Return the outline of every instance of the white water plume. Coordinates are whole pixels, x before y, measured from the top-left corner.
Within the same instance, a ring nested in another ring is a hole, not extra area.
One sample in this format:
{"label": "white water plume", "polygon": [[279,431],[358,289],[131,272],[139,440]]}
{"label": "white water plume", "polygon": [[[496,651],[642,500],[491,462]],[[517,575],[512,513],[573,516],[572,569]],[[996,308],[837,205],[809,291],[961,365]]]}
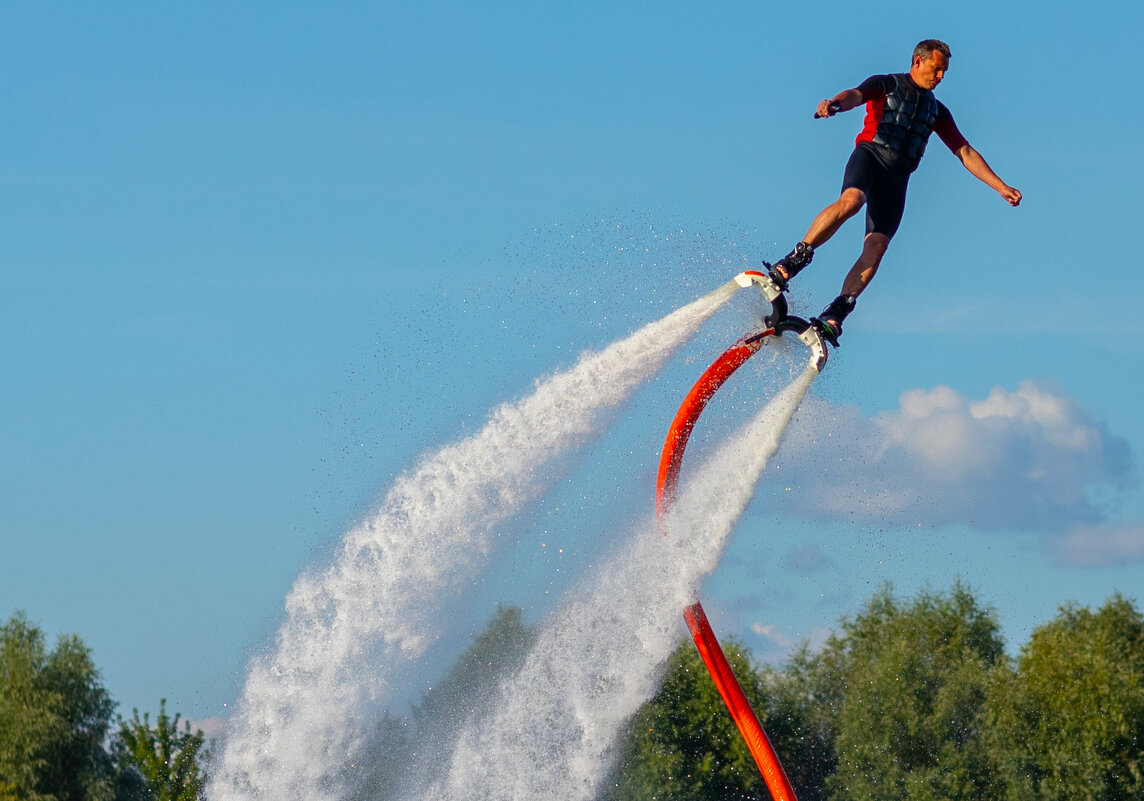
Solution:
{"label": "white water plume", "polygon": [[575,366],[544,381],[524,400],[495,409],[482,431],[425,458],[416,469],[398,478],[375,516],[347,533],[335,563],[324,571],[300,576],[286,600],[287,618],[277,633],[274,652],[252,662],[237,714],[227,730],[207,795],[214,801],[333,801],[345,794],[340,772],[359,753],[375,707],[385,700],[393,670],[423,655],[433,634],[432,615],[485,565],[498,542],[490,530],[540,494],[556,476],[539,468],[554,457],[597,436],[609,419],[606,412],[626,402],[635,388],[657,373],[671,353],[739,288],[730,283],[596,353],[584,354]]}
{"label": "white water plume", "polygon": [[496,714],[478,722],[462,734],[451,761],[449,775],[437,785],[409,797],[443,801],[582,801],[593,797],[608,769],[610,756],[623,723],[654,693],[659,669],[679,641],[681,611],[694,600],[700,581],[715,569],[733,527],[749,501],[767,461],[777,449],[781,435],[817,374],[810,367],[739,431],[732,435],[687,484],[667,519],[667,537],[655,521],[641,527],[627,547],[547,623],[521,671],[501,689]]}

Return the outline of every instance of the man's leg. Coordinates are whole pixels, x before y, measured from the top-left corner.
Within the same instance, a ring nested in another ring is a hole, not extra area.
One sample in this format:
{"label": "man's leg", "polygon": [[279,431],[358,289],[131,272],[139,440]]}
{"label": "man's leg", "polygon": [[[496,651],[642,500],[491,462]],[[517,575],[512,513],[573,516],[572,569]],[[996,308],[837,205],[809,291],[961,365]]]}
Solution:
{"label": "man's leg", "polygon": [[859,189],[851,187],[844,190],[837,201],[828,206],[819,213],[809,228],[803,240],[814,249],[829,240],[843,224],[861,210],[866,201],[866,194]]}
{"label": "man's leg", "polygon": [[881,261],[885,254],[890,242],[889,236],[879,233],[868,233],[864,239],[862,253],[845,278],[842,288],[842,294],[857,297],[864,291],[876,273]]}
{"label": "man's leg", "polygon": [[854,216],[867,203],[868,197],[884,168],[873,151],[869,147],[856,146],[846,164],[839,198],[820,212],[813,221],[805,236],[788,255],[769,268],[769,275],[781,290],[786,290],[788,281],[809,264],[813,257],[814,249],[829,240],[847,220]]}
{"label": "man's leg", "polygon": [[890,237],[881,233],[868,233],[864,239],[862,253],[847,275],[843,283],[841,294],[830,303],[819,316],[812,319],[824,337],[834,346],[838,347],[838,338],[842,332],[842,323],[854,308],[858,296],[863,292],[875,275],[889,245]]}
{"label": "man's leg", "polygon": [[866,202],[866,194],[853,186],[845,189],[837,200],[825,208],[816,216],[803,240],[799,242],[792,251],[773,265],[770,269],[771,276],[784,290],[787,282],[808,265],[813,257],[814,248],[826,242],[837,232],[841,225],[856,214]]}

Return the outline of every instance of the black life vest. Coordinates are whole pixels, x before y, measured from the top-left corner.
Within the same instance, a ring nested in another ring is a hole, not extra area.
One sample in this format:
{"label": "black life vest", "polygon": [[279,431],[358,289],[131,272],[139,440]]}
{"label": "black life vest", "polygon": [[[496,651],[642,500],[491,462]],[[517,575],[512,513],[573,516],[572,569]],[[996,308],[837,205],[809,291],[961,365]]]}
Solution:
{"label": "black life vest", "polygon": [[908,164],[910,171],[915,170],[923,155],[930,135],[938,118],[939,105],[933,91],[918,87],[906,73],[892,75],[896,87],[885,96],[884,106],[872,141],[897,153]]}

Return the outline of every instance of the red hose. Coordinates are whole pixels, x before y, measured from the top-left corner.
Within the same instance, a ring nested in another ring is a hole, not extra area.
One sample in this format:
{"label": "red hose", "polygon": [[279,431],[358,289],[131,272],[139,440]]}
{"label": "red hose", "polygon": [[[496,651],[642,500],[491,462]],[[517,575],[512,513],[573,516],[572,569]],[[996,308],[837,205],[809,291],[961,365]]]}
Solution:
{"label": "red hose", "polygon": [[[712,630],[700,603],[696,603],[684,610],[684,616],[699,652],[723,700],[757,765],[774,801],[797,801],[794,791],[770,742],[732,670]],[[774,333],[771,328],[763,332],[741,339],[719,356],[703,374],[685,398],[671,425],[662,451],[657,478],[656,497],[657,514],[662,522],[675,499],[677,482],[687,441],[701,413],[713,395],[732,374],[760,349],[765,337]]]}

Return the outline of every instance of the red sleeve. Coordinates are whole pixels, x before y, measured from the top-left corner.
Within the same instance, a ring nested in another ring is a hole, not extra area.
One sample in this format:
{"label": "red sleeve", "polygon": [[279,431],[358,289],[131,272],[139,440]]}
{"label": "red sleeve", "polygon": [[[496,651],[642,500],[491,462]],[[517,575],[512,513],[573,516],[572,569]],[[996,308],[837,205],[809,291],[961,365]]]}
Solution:
{"label": "red sleeve", "polygon": [[949,110],[939,100],[939,114],[934,126],[934,130],[951,152],[956,154],[960,148],[968,143],[958,128]]}

